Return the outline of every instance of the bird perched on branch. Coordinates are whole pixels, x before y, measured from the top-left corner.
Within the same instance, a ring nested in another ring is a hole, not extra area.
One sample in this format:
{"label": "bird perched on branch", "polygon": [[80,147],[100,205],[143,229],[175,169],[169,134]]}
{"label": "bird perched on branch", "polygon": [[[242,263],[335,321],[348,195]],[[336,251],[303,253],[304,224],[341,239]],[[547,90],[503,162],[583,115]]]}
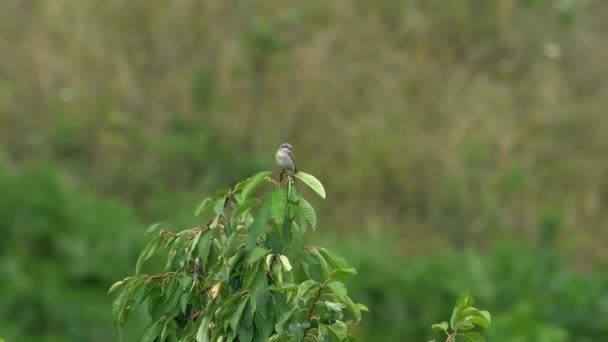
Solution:
{"label": "bird perched on branch", "polygon": [[288,143],[282,143],[276,153],[275,157],[277,164],[281,167],[282,171],[289,170],[293,174],[298,173],[295,161],[293,157],[293,150],[292,146]]}

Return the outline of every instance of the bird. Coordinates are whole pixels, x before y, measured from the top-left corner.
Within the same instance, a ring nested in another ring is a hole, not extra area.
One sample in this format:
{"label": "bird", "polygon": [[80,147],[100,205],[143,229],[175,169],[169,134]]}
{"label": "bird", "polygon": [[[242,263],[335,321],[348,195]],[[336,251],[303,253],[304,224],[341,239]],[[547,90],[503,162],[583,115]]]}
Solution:
{"label": "bird", "polygon": [[288,143],[284,143],[279,146],[279,148],[276,153],[275,157],[277,164],[281,167],[282,171],[288,170],[292,172],[292,174],[296,174],[298,172],[295,161],[293,157],[293,147]]}

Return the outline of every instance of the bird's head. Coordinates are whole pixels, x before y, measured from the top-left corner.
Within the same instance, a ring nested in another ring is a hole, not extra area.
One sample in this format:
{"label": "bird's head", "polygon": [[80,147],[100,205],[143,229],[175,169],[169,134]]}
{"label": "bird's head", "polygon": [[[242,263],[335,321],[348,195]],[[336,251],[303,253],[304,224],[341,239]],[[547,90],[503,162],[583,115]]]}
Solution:
{"label": "bird's head", "polygon": [[292,146],[288,143],[285,143],[281,144],[279,148],[282,150],[285,150],[289,152],[292,152],[293,150]]}

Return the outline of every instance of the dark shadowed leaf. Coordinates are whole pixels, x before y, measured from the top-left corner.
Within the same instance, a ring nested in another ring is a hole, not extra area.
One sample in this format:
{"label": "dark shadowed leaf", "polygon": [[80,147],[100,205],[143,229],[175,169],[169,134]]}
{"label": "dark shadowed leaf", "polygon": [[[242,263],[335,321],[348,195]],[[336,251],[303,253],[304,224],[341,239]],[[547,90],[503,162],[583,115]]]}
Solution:
{"label": "dark shadowed leaf", "polygon": [[468,342],[485,342],[486,340],[484,336],[477,332],[468,332],[464,334],[465,338],[465,341]]}

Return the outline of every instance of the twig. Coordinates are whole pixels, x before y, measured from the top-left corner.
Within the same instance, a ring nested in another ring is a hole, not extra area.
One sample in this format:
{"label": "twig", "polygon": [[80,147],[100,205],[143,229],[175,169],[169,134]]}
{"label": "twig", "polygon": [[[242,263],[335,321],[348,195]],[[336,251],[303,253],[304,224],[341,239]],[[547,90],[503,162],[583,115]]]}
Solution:
{"label": "twig", "polygon": [[[313,313],[315,308],[324,288],[324,284],[320,284],[319,289],[316,294],[308,316],[307,320],[310,324],[312,317],[313,319]],[[308,328],[305,328],[304,333],[304,337],[303,335],[302,341],[304,341],[307,334]]]}

